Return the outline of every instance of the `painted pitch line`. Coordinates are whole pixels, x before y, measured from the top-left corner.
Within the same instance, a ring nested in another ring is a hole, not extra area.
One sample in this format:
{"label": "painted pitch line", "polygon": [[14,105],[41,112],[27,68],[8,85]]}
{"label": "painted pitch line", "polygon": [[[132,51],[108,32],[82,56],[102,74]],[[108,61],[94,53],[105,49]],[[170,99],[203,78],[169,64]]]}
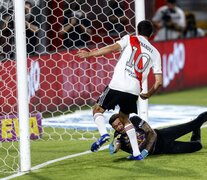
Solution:
{"label": "painted pitch line", "polygon": [[[10,176],[0,179],[1,180],[9,180],[17,177],[22,176],[29,173],[30,172],[40,169],[51,164],[64,160],[69,159],[80,156],[92,153],[89,149],[88,151],[87,151],[80,153],[70,155],[59,158],[52,160],[46,162],[33,167],[32,167],[30,171],[26,172],[19,172],[16,174],[14,174]],[[99,151],[107,149],[109,145],[107,145],[102,147],[101,147]]]}
{"label": "painted pitch line", "polygon": [[[88,151],[87,151],[80,153],[70,155],[59,158],[52,160],[46,162],[38,165],[31,168],[31,171],[27,172],[19,172],[16,174],[14,174],[10,176],[3,178],[0,179],[1,180],[9,180],[17,177],[22,176],[32,171],[34,171],[42,168],[48,165],[64,160],[69,159],[71,158],[80,156],[92,153],[89,149]],[[107,149],[109,145],[107,145],[102,147],[101,147],[99,151]],[[206,122],[201,128],[206,127],[207,127],[207,126]]]}

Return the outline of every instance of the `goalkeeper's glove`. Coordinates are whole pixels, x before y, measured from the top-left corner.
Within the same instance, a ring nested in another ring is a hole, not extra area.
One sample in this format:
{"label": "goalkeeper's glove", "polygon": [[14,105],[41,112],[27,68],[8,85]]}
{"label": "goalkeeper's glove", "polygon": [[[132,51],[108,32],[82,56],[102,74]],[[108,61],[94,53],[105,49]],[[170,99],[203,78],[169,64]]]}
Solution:
{"label": "goalkeeper's glove", "polygon": [[115,148],[113,142],[110,144],[109,145],[108,150],[109,148],[109,152],[112,156],[115,152]]}
{"label": "goalkeeper's glove", "polygon": [[144,149],[141,151],[141,154],[143,158],[143,159],[147,157],[149,153],[148,154],[148,150]]}

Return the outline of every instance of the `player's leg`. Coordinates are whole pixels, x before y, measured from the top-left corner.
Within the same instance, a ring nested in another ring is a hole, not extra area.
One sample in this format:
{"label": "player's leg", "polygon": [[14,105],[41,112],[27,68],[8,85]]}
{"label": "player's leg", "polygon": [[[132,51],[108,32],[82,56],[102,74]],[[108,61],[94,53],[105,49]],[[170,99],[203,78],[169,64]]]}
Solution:
{"label": "player's leg", "polygon": [[164,137],[170,141],[174,140],[190,132],[198,130],[202,125],[203,123],[207,121],[207,112],[203,112],[205,113],[202,113],[195,119],[189,122],[183,124],[172,126],[168,128],[166,128],[159,130],[159,133]]}
{"label": "player's leg", "polygon": [[122,93],[120,96],[119,102],[120,110],[119,115],[120,113],[120,119],[123,123],[125,127],[126,134],[128,135],[133,152],[132,156],[129,157],[129,159],[134,160],[141,160],[140,155],[141,154],[139,150],[137,138],[135,129],[133,125],[129,120],[129,114],[132,113],[137,113],[137,102],[138,96],[126,93]]}
{"label": "player's leg", "polygon": [[130,155],[128,159],[135,160],[139,160],[144,159],[139,155],[141,155],[140,151],[138,147],[138,143],[135,129],[133,125],[129,120],[129,115],[125,114],[120,111],[119,113],[120,115],[119,117],[120,119],[123,123],[125,127],[124,126],[127,135],[128,135],[132,149],[133,153],[131,157]]}
{"label": "player's leg", "polygon": [[98,128],[99,132],[101,136],[108,133],[106,128],[104,115],[103,114],[105,111],[100,105],[96,103],[93,108],[93,113],[94,121]]}
{"label": "player's leg", "polygon": [[[196,128],[198,129],[194,129],[192,132],[191,141],[200,141],[201,137],[201,132],[200,128]],[[202,113],[196,118],[197,120],[206,122],[207,120],[207,112],[204,112]]]}
{"label": "player's leg", "polygon": [[99,132],[101,136],[97,141],[93,143],[91,147],[91,151],[94,152],[98,150],[103,144],[109,140],[110,136],[107,131],[105,123],[105,117],[104,119],[103,113],[105,110],[97,104],[96,103],[93,109],[93,113],[94,121],[97,126]]}
{"label": "player's leg", "polygon": [[91,151],[94,152],[98,150],[105,142],[109,140],[110,136],[107,131],[105,123],[105,118],[103,114],[106,111],[104,110],[114,109],[117,104],[116,101],[116,96],[114,95],[114,91],[107,87],[106,88],[97,101],[97,102],[93,108],[93,113],[94,121],[97,126],[98,129],[101,136],[97,141],[93,143],[91,147]]}
{"label": "player's leg", "polygon": [[201,129],[200,128],[192,131],[191,141],[200,141],[201,139]]}
{"label": "player's leg", "polygon": [[198,151],[202,149],[202,144],[200,142],[196,141],[186,142],[175,141],[172,143],[167,147],[165,148],[167,148],[165,153],[170,154],[188,153],[190,153]]}

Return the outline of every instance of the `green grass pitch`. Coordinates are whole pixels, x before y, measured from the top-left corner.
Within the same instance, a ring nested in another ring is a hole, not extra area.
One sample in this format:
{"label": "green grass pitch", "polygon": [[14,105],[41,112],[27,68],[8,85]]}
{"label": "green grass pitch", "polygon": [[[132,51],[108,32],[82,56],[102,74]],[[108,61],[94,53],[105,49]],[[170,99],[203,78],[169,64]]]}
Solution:
{"label": "green grass pitch", "polygon": [[[168,155],[155,155],[149,156],[143,161],[129,161],[125,158],[129,155],[123,151],[113,155],[109,154],[108,149],[94,153],[91,153],[57,162],[31,172],[23,176],[13,178],[16,180],[71,180],[75,179],[80,180],[118,180],[122,179],[127,180],[140,180],[144,179],[155,180],[166,180],[177,179],[181,180],[198,179],[207,179],[207,128],[203,127],[202,130],[202,139],[203,149],[195,153],[188,154]],[[89,150],[90,146],[93,141],[89,140],[82,140],[78,141],[70,140],[64,140],[62,141],[49,141],[45,142],[41,141],[36,141],[31,143],[32,155],[32,166],[35,166],[44,162],[65,156],[82,152]],[[149,104],[174,104],[207,106],[207,86],[206,88],[202,88],[166,94],[160,94],[150,98]],[[191,133],[181,138],[181,140],[189,140]],[[0,177],[7,176],[9,174],[0,174]]]}

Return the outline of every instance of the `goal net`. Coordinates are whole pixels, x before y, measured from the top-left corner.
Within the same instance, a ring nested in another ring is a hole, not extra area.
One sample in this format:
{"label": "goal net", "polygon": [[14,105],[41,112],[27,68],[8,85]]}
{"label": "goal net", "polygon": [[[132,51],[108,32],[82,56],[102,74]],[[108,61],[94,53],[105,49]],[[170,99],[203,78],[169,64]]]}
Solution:
{"label": "goal net", "polygon": [[[71,140],[90,139],[98,137],[98,133],[96,127],[93,122],[91,108],[110,80],[118,57],[119,53],[112,54],[102,57],[85,59],[81,59],[75,56],[79,49],[85,49],[87,50],[101,47],[108,44],[112,44],[126,34],[131,34],[135,33],[135,25],[134,0],[35,0],[29,0],[25,2],[26,40],[28,72],[28,82],[30,126],[30,135],[31,143],[40,143],[39,151],[41,151],[41,144],[48,141],[55,141],[60,142],[64,140]],[[14,36],[15,30],[14,8],[11,0],[1,0],[0,3],[0,102],[0,172],[13,172],[19,170],[19,147],[18,143],[19,137],[17,93],[16,56],[16,45]]]}

